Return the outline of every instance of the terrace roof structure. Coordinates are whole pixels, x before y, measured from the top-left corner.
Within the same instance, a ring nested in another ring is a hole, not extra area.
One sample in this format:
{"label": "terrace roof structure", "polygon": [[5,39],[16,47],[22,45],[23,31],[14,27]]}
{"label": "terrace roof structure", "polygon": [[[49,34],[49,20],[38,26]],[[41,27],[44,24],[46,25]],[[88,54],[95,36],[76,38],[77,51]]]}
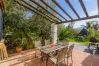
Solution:
{"label": "terrace roof structure", "polygon": [[4,13],[5,9],[5,0],[0,0],[0,6]]}
{"label": "terrace roof structure", "polygon": [[[97,5],[96,3],[97,6],[94,7],[97,7],[97,11],[98,13],[94,15],[90,16],[92,15],[88,15],[91,13],[89,12],[86,5],[85,4],[84,0],[77,0],[80,5],[80,7],[84,13],[86,15],[83,17],[82,18],[80,13],[78,13],[78,9],[74,8],[76,7],[70,2],[74,0],[60,0],[66,2],[63,4],[61,4],[57,1],[59,0],[50,0],[50,2],[51,2],[57,7],[64,13],[64,14],[65,15],[69,18],[64,17],[63,15],[63,14],[59,13],[59,11],[58,11],[50,5],[47,1],[48,0],[16,0],[16,1],[19,5],[23,6],[28,9],[34,12],[35,13],[40,15],[44,17],[50,21],[54,23],[61,24],[61,23],[65,23],[77,21],[90,19],[94,18],[98,18],[99,16],[99,0],[95,0],[97,1]],[[70,15],[71,12],[66,11],[69,9],[65,9],[65,8],[61,6],[63,5],[68,5],[69,7],[76,16],[78,18],[74,18],[74,16]],[[36,8],[39,7],[49,13],[49,15],[43,13],[42,15],[42,12],[38,9]],[[49,9],[47,9],[43,6],[45,6]],[[94,0],[90,0],[93,1],[94,3]],[[53,12],[56,14],[51,13]],[[52,16],[55,18],[50,17]],[[91,9],[91,8],[92,7],[88,8]],[[89,4],[91,5],[90,2]],[[76,3],[75,4],[76,6]]]}

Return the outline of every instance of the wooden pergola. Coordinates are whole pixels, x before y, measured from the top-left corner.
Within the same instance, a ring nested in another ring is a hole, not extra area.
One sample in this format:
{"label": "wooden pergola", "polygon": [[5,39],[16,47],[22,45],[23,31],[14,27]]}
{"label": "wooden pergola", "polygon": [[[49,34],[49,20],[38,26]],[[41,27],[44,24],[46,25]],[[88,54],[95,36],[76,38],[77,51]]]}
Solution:
{"label": "wooden pergola", "polygon": [[5,10],[5,0],[0,0],[0,7],[4,13]]}
{"label": "wooden pergola", "polygon": [[[95,18],[98,18],[99,16],[99,0],[97,0],[97,2],[98,6],[97,4],[98,10],[98,14],[97,15],[89,16],[88,12],[84,3],[83,0],[78,0],[80,5],[81,5],[81,9],[82,7],[84,14],[85,12],[86,17],[80,17],[80,15],[71,3],[70,0],[65,0],[65,1],[69,6],[74,13],[77,17],[77,19],[73,19],[73,17],[61,6],[63,5],[61,5],[56,1],[58,0],[51,0],[52,3],[56,5],[59,9],[61,9],[62,12],[65,12],[63,13],[71,19],[69,20],[65,18],[67,17],[65,17],[53,8],[46,2],[44,1],[46,0],[38,0],[40,2],[37,2],[37,0],[17,0],[16,1],[19,5],[23,6],[28,9],[34,12],[35,13],[40,15],[44,17],[50,21],[54,23],[60,24],[63,23],[71,22],[83,20]],[[43,13],[43,15],[41,11],[36,8],[38,7],[39,7],[46,11],[47,12],[52,16],[55,18],[50,17],[50,16]],[[58,16],[62,18],[62,19],[59,18],[48,10],[49,9],[45,9],[44,6],[48,7],[51,11],[55,12]],[[34,4],[37,6],[37,7],[34,6]],[[63,19],[66,21],[61,20]],[[43,4],[40,4],[41,3]]]}
{"label": "wooden pergola", "polygon": [[[99,0],[96,0],[96,4],[97,3],[95,7],[97,7],[98,13],[95,15],[90,16],[90,12],[88,11],[87,7],[84,2],[84,0],[78,0],[78,4],[79,3],[81,7],[80,7],[84,13],[86,15],[83,17],[82,18],[80,14],[77,10],[79,9],[76,9],[74,5],[69,1],[71,0],[64,0],[64,4],[61,5],[57,0],[16,0],[17,3],[22,6],[26,8],[39,15],[40,15],[51,22],[52,22],[51,29],[51,33],[52,41],[55,43],[57,43],[57,24],[60,24],[65,23],[78,21],[90,19],[97,18],[99,18]],[[67,11],[68,9],[63,8],[62,5],[66,5],[67,4],[72,11],[76,16],[77,17],[75,20],[74,16],[71,16],[70,13],[72,13]],[[49,1],[60,9],[64,14],[61,13],[59,12],[49,4]],[[38,9],[38,6],[41,10],[42,9],[48,13],[49,14],[44,13]],[[65,14],[69,19],[67,19],[67,18],[63,16]],[[94,3],[94,0],[90,0],[93,1]],[[76,6],[76,3],[75,4]]]}

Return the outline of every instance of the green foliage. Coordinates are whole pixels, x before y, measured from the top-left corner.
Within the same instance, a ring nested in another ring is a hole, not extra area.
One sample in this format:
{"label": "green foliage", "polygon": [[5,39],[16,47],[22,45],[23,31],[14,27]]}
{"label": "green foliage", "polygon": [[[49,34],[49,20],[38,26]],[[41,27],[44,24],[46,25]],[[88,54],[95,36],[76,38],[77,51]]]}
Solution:
{"label": "green foliage", "polygon": [[[90,21],[92,22],[87,22],[85,27],[83,28],[88,27],[86,28],[88,32],[88,35],[84,36],[86,35],[82,36],[77,32],[80,32],[76,29],[74,29],[71,27],[70,26],[62,28],[62,29],[63,30],[59,31],[59,35],[57,36],[59,36],[59,40],[65,40],[65,39],[70,41],[77,42],[86,42],[86,43],[90,41],[88,40],[92,37],[97,37],[95,38],[99,39],[99,29],[97,30],[95,30],[93,25],[95,24],[93,23],[97,21]],[[97,28],[96,27],[96,29],[97,29]]]}
{"label": "green foliage", "polygon": [[[41,40],[42,45],[45,45],[45,40],[50,39],[51,27],[51,22],[44,18],[44,17],[37,14],[34,14],[30,20],[29,24],[30,26],[31,31],[35,32],[38,36],[38,39],[42,39]],[[38,9],[47,15],[49,15],[49,13],[47,13],[47,12],[43,10],[38,8]]]}
{"label": "green foliage", "polygon": [[[27,16],[30,11],[19,5],[13,0],[7,0],[6,3],[6,11],[4,15],[4,37],[5,39],[11,41],[9,42],[12,47],[22,47],[24,50],[34,48],[34,41],[37,40],[41,40],[43,46],[44,44],[45,46],[45,41],[46,39],[50,39],[51,27],[51,22],[45,19],[44,17],[37,14],[31,12],[32,15],[33,13],[32,17],[30,17],[28,18]],[[45,13],[46,15],[50,15],[50,14],[42,9],[38,8],[41,12],[42,10],[42,14]],[[10,36],[9,40],[8,37],[8,36]],[[47,9],[46,6],[45,8]]]}
{"label": "green foliage", "polygon": [[[6,11],[4,17],[4,38],[6,39],[12,41],[10,42],[13,48],[14,47],[21,47],[25,49],[29,49],[34,47],[33,41],[31,35],[30,37],[30,32],[31,32],[29,28],[29,27],[28,23],[27,25],[28,21],[26,18],[26,14],[27,10],[20,6],[13,0],[8,0],[7,3]],[[7,35],[8,37],[7,33],[8,34],[11,33],[10,35],[10,39],[7,39],[8,38]],[[12,1],[13,3],[14,4],[11,3]],[[26,44],[26,48],[25,46]]]}
{"label": "green foliage", "polygon": [[60,40],[63,40],[67,38],[71,38],[74,37],[74,31],[71,27],[67,27],[65,28],[60,32],[59,37]]}

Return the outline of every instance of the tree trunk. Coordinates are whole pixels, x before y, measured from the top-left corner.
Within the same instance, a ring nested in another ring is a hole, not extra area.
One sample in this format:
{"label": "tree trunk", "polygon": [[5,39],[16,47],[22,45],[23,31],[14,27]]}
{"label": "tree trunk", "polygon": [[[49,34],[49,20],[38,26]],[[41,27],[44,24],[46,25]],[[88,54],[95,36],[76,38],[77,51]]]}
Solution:
{"label": "tree trunk", "polygon": [[44,46],[45,46],[45,37],[42,37],[41,40],[41,45]]}
{"label": "tree trunk", "polygon": [[0,9],[0,41],[2,39],[3,27],[3,13],[1,7]]}

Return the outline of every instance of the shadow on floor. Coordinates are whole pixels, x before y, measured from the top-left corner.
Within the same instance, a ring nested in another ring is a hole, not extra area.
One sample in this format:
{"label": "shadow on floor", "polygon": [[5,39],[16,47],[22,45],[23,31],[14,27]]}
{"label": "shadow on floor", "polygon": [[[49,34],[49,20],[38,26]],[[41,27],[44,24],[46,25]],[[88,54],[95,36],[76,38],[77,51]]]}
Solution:
{"label": "shadow on floor", "polygon": [[84,49],[84,52],[88,52],[87,53],[99,55],[99,49],[94,47],[90,47],[92,48],[88,48]]}
{"label": "shadow on floor", "polygon": [[91,55],[88,56],[83,60],[81,64],[83,65],[81,66],[99,66],[98,62],[99,64],[99,56]]}
{"label": "shadow on floor", "polygon": [[[37,60],[32,60],[28,62],[25,62],[24,66],[45,66],[45,61],[42,62],[40,58],[35,59]],[[48,66],[56,66],[50,59],[47,65]],[[62,63],[58,66],[66,66],[66,63]],[[71,63],[67,66],[73,66]]]}

